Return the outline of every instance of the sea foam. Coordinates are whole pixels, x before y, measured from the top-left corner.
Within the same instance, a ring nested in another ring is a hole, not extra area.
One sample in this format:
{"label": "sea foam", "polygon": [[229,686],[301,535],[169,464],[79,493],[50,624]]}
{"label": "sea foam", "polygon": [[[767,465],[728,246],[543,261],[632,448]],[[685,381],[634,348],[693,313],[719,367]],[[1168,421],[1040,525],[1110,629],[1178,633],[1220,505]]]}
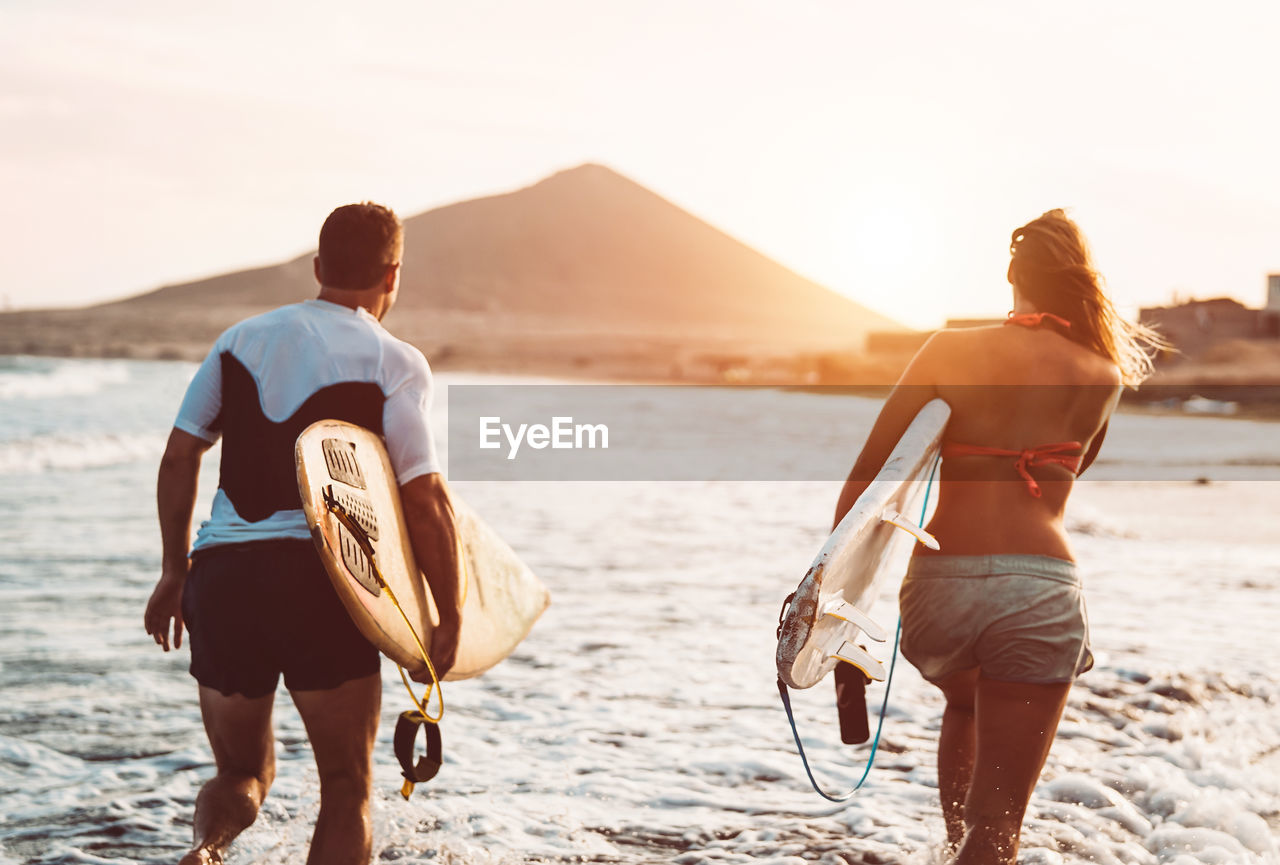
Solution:
{"label": "sea foam", "polygon": [[98,433],[81,435],[73,434],[48,435],[16,440],[0,441],[0,476],[40,473],[53,470],[82,470],[158,459],[165,445],[165,436],[154,434],[117,434]]}
{"label": "sea foam", "polygon": [[96,393],[109,386],[125,384],[130,380],[130,364],[120,361],[97,361],[70,359],[53,359],[22,357],[10,357],[0,367],[0,400],[18,400],[41,399],[69,396],[83,396]]}

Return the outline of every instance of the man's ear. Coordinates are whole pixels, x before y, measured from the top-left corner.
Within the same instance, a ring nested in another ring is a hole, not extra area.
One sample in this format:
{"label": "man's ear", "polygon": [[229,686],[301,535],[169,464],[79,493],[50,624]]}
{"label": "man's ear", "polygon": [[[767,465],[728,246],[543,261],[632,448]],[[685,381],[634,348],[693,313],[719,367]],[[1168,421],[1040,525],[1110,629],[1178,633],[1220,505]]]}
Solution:
{"label": "man's ear", "polygon": [[390,293],[395,290],[397,283],[398,275],[401,264],[399,263],[388,266],[384,277],[383,288],[384,293]]}
{"label": "man's ear", "polygon": [[313,271],[316,281],[323,286],[323,280],[321,274],[321,264],[319,255],[316,255],[313,259]]}

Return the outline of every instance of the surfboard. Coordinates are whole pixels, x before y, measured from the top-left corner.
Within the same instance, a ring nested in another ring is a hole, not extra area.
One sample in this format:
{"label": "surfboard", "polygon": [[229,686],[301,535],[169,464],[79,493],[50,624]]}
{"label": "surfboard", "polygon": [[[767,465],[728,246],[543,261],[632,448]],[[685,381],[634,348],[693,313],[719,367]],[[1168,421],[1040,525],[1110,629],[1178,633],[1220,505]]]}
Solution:
{"label": "surfboard", "polygon": [[[313,424],[301,433],[295,447],[297,478],[304,513],[327,574],[357,627],[378,649],[412,674],[426,668],[413,633],[427,647],[439,617],[427,582],[415,562],[392,465],[381,438],[370,430],[343,421],[326,420]],[[550,601],[546,588],[503,540],[459,496],[450,493],[461,546],[461,628],[455,665],[445,677],[446,681],[475,677],[505,659],[525,637]],[[370,555],[389,592],[377,583]],[[405,613],[403,617],[390,599],[393,594]]]}
{"label": "surfboard", "polygon": [[885,680],[885,665],[867,650],[867,642],[885,642],[891,633],[868,614],[887,578],[904,574],[911,547],[918,542],[937,550],[937,542],[916,523],[933,468],[937,461],[951,408],[939,398],[922,407],[888,457],[885,464],[826,541],[800,583],[780,625],[776,662],[780,680],[790,688],[803,689],[814,686],[840,662],[851,663],[874,680]]}

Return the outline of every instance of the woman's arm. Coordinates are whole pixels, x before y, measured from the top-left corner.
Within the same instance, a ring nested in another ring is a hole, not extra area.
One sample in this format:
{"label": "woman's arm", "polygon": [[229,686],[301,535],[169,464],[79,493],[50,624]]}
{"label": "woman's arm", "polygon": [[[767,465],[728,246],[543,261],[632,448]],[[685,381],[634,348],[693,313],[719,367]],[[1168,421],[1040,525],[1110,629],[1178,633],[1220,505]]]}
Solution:
{"label": "woman's arm", "polygon": [[1109,419],[1103,423],[1098,433],[1094,436],[1082,458],[1080,468],[1076,475],[1077,479],[1094,462],[1100,450],[1108,430],[1109,423]]}
{"label": "woman's arm", "polygon": [[1078,478],[1095,461],[1108,431],[1110,417],[1114,414],[1122,394],[1122,387],[1119,383],[1117,373],[1117,382],[1114,386],[1115,390],[1109,401],[1104,421],[1098,431],[1091,440],[1086,448],[1081,460],[1080,469],[1076,474]]}
{"label": "woman's arm", "polygon": [[921,408],[937,396],[937,372],[947,339],[945,330],[932,335],[918,351],[886,400],[872,429],[846,481],[839,497],[832,527],[837,526],[882,467],[894,447]]}

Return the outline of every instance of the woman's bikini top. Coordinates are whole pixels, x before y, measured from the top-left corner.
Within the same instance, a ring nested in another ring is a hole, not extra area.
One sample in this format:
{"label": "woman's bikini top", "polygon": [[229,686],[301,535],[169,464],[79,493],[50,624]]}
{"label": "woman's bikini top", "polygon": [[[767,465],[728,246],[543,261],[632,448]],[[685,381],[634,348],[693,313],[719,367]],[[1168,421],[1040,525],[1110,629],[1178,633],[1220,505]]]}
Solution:
{"label": "woman's bikini top", "polygon": [[[1050,464],[1062,465],[1075,474],[1079,472],[1082,455],[1082,445],[1078,442],[1060,442],[1019,450],[999,448],[948,441],[942,444],[941,457],[964,456],[1012,456],[1017,458],[1014,464],[1015,471],[1027,482],[1029,494],[1038,498],[1043,494],[1039,485],[1030,473],[1029,468]],[[1016,315],[1011,314],[1004,325],[1040,326],[1046,318],[1065,328],[1070,328],[1070,321],[1050,313],[1035,313]]]}

